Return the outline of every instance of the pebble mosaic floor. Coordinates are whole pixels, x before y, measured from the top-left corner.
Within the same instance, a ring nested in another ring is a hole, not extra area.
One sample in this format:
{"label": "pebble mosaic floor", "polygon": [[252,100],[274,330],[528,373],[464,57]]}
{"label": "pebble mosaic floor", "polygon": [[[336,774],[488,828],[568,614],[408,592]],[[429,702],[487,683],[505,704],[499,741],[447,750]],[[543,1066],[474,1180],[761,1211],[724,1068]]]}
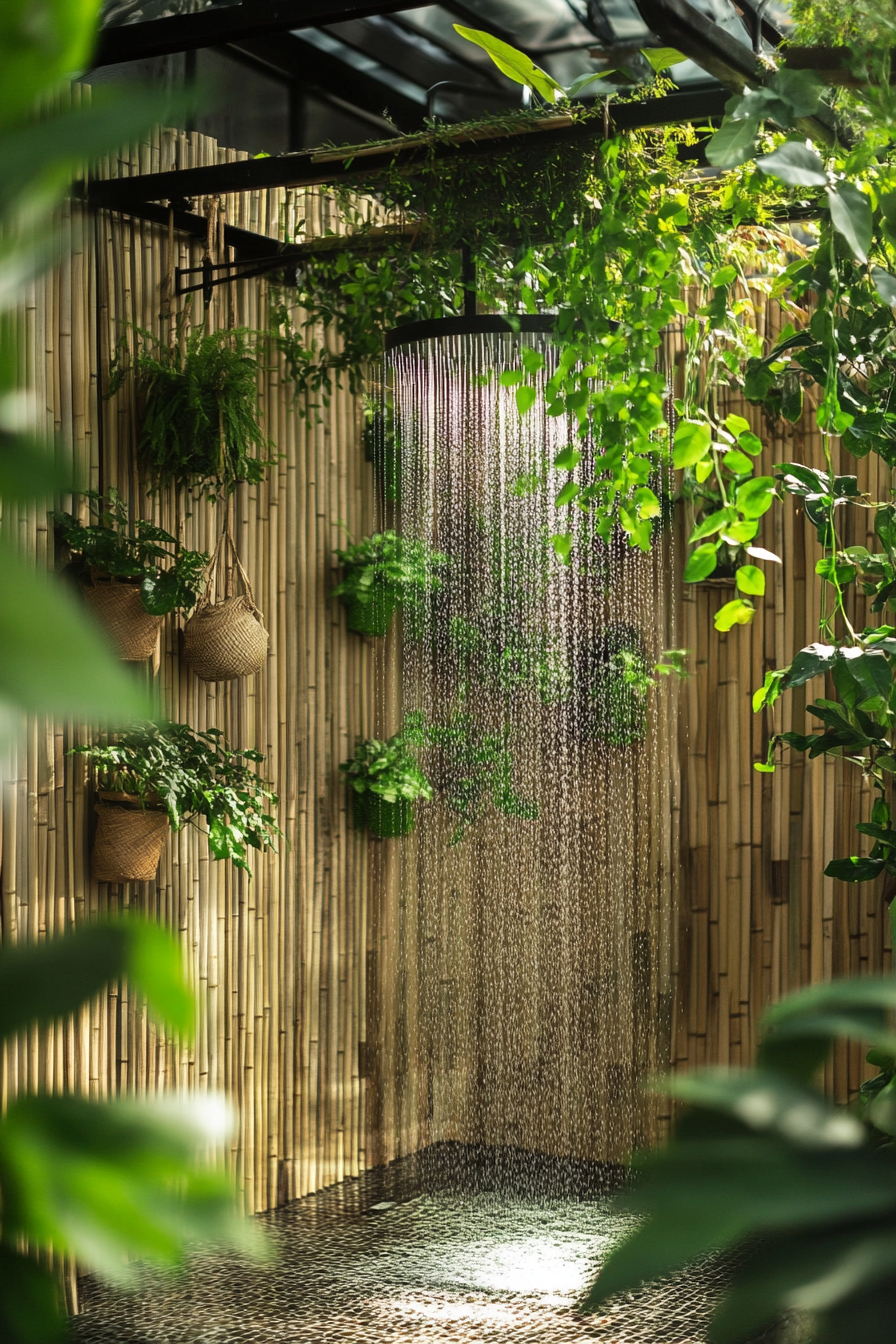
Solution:
{"label": "pebble mosaic floor", "polygon": [[250,1267],[221,1252],[201,1250],[178,1280],[162,1280],[147,1273],[135,1293],[114,1292],[87,1279],[81,1281],[82,1314],[72,1324],[72,1344],[374,1344],[409,1341],[539,1344],[701,1344],[719,1273],[708,1268],[613,1302],[599,1316],[581,1317],[572,1306],[593,1279],[602,1256],[628,1224],[609,1207],[607,1172],[577,1164],[504,1165],[502,1169],[465,1150],[446,1148],[401,1161],[259,1217],[275,1248],[276,1258],[268,1267]]}

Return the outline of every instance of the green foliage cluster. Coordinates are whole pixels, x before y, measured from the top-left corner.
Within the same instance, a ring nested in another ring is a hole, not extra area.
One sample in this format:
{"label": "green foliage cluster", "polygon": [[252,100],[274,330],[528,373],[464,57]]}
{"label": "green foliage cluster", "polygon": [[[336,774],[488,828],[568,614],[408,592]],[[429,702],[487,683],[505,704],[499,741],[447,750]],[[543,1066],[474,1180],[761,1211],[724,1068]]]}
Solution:
{"label": "green foliage cluster", "polygon": [[400,799],[414,801],[419,798],[432,799],[432,787],[420,768],[404,733],[397,733],[386,741],[358,738],[354,757],[340,766],[340,770],[346,774],[349,785],[355,794],[374,793],[392,804]]}
{"label": "green foliage cluster", "polygon": [[[28,1245],[75,1258],[84,1269],[120,1284],[135,1284],[138,1259],[169,1267],[181,1263],[186,1241],[215,1241],[258,1256],[263,1248],[247,1223],[235,1215],[232,1186],[224,1172],[200,1166],[200,1153],[226,1138],[230,1124],[224,1106],[208,1097],[201,1106],[181,1097],[99,1102],[75,1095],[22,1095],[10,1101],[0,1122],[0,1182],[3,1194],[3,1223],[0,1238],[0,1332],[6,1344],[60,1344],[67,1335],[59,1285],[51,1269],[24,1248]],[[180,948],[168,932],[150,922],[131,915],[126,919],[88,924],[38,944],[25,943],[0,949],[0,1040],[13,1042],[18,1033],[71,1015],[111,984],[126,977],[133,992],[145,998],[152,1016],[171,1031],[191,1036],[197,1007],[183,977]]]}
{"label": "green foliage cluster", "polygon": [[397,604],[412,608],[440,586],[438,571],[448,565],[448,557],[434,550],[426,542],[402,537],[392,530],[370,536],[335,552],[339,563],[344,571],[344,578],[332,591],[330,596],[339,598],[348,604],[357,603],[364,607],[369,605],[380,595]]}
{"label": "green foliage cluster", "polygon": [[83,492],[95,521],[85,524],[70,513],[58,512],[54,515],[58,538],[72,555],[69,569],[80,582],[90,582],[96,574],[139,583],[143,607],[151,614],[162,615],[174,610],[189,611],[199,599],[208,555],[200,552],[178,551],[176,539],[164,530],[144,520],[137,520],[130,527],[126,507],[118,491],[111,487],[105,498],[95,491]]}
{"label": "green foliage cluster", "polygon": [[218,494],[229,495],[240,482],[256,483],[263,479],[266,467],[275,460],[259,419],[258,402],[259,357],[247,328],[207,332],[196,330],[185,333],[181,322],[170,345],[142,328],[136,329],[137,351],[132,361],[127,339],[121,341],[111,372],[108,395],[114,396],[133,372],[140,398],[140,430],[138,450],[158,483],[199,488],[215,499]]}
{"label": "green foliage cluster", "polygon": [[484,816],[489,805],[506,817],[519,820],[533,820],[539,817],[538,804],[521,796],[513,785],[514,764],[509,726],[497,731],[487,731],[471,714],[458,710],[443,724],[428,722],[423,711],[410,712],[406,718],[404,737],[409,744],[432,751],[432,772],[437,791],[447,806],[459,819],[448,843],[453,846],[464,839],[468,829]]}
{"label": "green foliage cluster", "polygon": [[85,756],[94,767],[100,787],[137,796],[142,806],[163,806],[175,831],[198,816],[207,820],[209,849],[215,859],[229,859],[248,872],[247,848],[265,851],[281,833],[270,810],[279,801],[269,785],[250,766],[264,761],[264,755],[251,749],[235,750],[226,747],[221,729],[195,730],[186,724],[170,723],[135,727],[105,744],[76,745],[71,752]]}
{"label": "green foliage cluster", "polygon": [[[896,980],[889,976],[820,984],[797,993],[767,1011],[756,1065],[746,1069],[702,1069],[665,1081],[660,1088],[688,1107],[669,1146],[638,1160],[636,1181],[623,1203],[641,1218],[637,1231],[610,1254],[584,1307],[593,1311],[611,1295],[637,1290],[644,1280],[664,1276],[705,1255],[734,1250],[733,1281],[715,1311],[709,1334],[712,1344],[739,1344],[794,1310],[809,1316],[812,1344],[887,1344],[892,1337],[892,1303],[896,1282],[896,1037],[893,1026]],[[864,1087],[860,1114],[836,1106],[811,1084],[833,1044],[846,1037],[872,1044],[869,1061],[882,1069],[880,1077]]]}

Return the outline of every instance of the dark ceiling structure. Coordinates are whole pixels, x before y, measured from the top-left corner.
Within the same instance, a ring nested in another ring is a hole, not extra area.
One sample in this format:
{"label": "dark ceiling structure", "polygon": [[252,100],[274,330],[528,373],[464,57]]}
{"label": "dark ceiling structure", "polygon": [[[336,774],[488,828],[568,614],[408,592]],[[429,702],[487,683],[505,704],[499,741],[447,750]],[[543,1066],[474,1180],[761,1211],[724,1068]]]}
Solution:
{"label": "dark ceiling structure", "polygon": [[200,82],[203,111],[192,126],[249,153],[283,154],[326,143],[337,144],[421,130],[428,116],[455,122],[520,106],[522,90],[500,74],[487,54],[455,33],[454,23],[485,30],[522,49],[565,86],[584,72],[613,68],[623,89],[646,70],[639,48],[674,45],[694,58],[673,68],[679,95],[666,120],[689,120],[686,94],[695,95],[693,117],[718,116],[723,105],[725,88],[738,87],[755,67],[758,53],[777,44],[790,23],[782,0],[693,0],[550,0],[447,0],[423,6],[413,0],[179,0],[108,0],[91,82],[148,78],[174,86]]}

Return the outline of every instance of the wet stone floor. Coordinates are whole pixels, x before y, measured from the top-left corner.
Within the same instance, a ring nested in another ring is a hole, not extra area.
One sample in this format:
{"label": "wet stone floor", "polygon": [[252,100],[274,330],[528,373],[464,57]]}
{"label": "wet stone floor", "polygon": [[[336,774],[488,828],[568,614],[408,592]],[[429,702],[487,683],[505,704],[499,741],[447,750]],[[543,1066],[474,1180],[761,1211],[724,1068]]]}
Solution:
{"label": "wet stone floor", "polygon": [[383,1341],[490,1341],[627,1344],[700,1344],[720,1274],[708,1267],[609,1304],[598,1316],[582,1317],[573,1305],[593,1280],[603,1255],[630,1224],[610,1208],[611,1173],[591,1165],[531,1159],[530,1155],[481,1153],[446,1144],[307,1197],[259,1218],[275,1248],[275,1259],[264,1267],[248,1266],[222,1251],[198,1250],[185,1273],[173,1280],[146,1274],[137,1291],[124,1294],[81,1279],[81,1315],[72,1323],[72,1344],[364,1344]]}

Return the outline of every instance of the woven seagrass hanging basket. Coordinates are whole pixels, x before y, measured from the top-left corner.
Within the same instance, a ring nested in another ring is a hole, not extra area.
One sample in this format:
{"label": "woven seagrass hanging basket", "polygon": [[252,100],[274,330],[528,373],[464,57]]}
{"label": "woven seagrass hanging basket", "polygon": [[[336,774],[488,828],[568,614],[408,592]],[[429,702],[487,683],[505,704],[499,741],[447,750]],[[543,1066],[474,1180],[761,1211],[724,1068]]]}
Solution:
{"label": "woven seagrass hanging basket", "polygon": [[[206,571],[207,582],[195,611],[184,627],[184,652],[187,663],[200,678],[206,681],[228,681],[255,673],[264,665],[268,654],[269,635],[262,622],[263,618],[255,603],[249,579],[241,563],[228,525],[222,533]],[[226,570],[228,595],[217,601],[212,601],[210,596],[216,584],[219,562]],[[236,596],[228,594],[235,573],[245,590]],[[229,559],[225,554],[225,548],[229,548]]]}
{"label": "woven seagrass hanging basket", "polygon": [[169,819],[166,812],[152,809],[143,810],[137,798],[125,793],[102,792],[99,797],[104,800],[94,805],[98,820],[92,854],[91,869],[94,880],[104,882],[150,881],[155,878],[169,828]]}
{"label": "woven seagrass hanging basket", "polygon": [[90,585],[85,585],[82,590],[88,607],[106,632],[118,656],[124,661],[144,661],[154,655],[163,617],[148,613],[143,606],[139,585],[109,581],[94,582]]}

